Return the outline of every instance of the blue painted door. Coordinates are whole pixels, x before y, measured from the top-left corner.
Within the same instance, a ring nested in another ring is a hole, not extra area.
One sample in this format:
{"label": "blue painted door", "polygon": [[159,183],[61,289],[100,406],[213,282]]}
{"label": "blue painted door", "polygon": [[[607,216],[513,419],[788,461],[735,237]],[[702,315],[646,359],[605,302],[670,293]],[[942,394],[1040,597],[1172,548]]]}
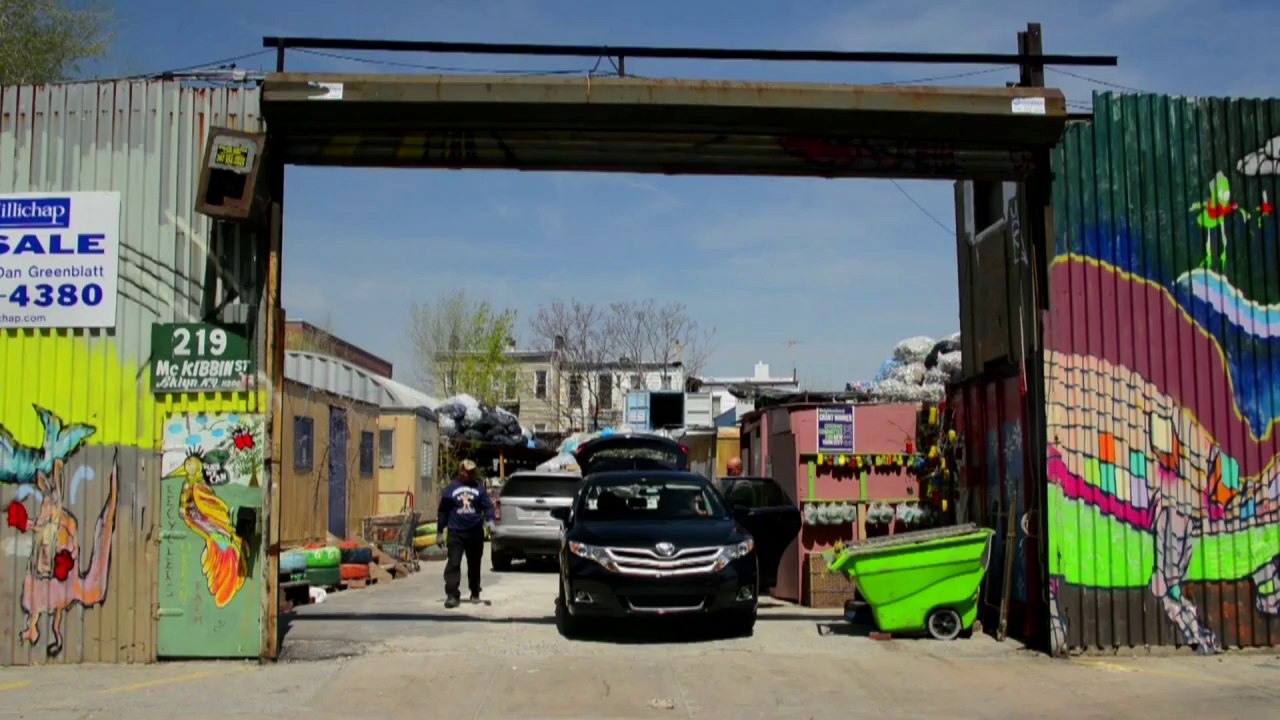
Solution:
{"label": "blue painted door", "polygon": [[348,431],[346,410],[336,407],[330,407],[330,415],[328,465],[329,475],[328,528],[330,533],[340,538],[346,538],[347,530],[347,483]]}

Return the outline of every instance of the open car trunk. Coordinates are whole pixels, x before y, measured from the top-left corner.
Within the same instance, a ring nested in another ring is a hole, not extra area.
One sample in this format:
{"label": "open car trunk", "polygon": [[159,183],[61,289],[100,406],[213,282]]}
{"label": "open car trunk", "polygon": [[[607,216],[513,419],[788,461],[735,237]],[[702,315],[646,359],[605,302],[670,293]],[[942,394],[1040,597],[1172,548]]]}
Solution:
{"label": "open car trunk", "polygon": [[583,477],[593,473],[638,470],[665,470],[688,471],[688,449],[679,443],[664,437],[648,435],[616,435],[594,439],[582,444],[575,453]]}

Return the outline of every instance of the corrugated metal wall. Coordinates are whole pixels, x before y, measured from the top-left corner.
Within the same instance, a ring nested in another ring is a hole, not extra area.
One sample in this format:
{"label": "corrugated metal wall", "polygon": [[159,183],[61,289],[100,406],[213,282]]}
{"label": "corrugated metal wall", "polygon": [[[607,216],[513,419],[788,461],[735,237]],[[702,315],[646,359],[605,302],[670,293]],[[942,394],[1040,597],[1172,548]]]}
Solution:
{"label": "corrugated metal wall", "polygon": [[[1038,506],[1041,498],[1031,466],[1035,455],[1028,448],[1026,408],[1019,377],[989,374],[950,387],[948,399],[965,451],[957,500],[957,522],[974,522],[994,530],[989,567],[980,591],[980,619],[993,630],[999,627],[1000,607],[1008,597],[1006,630],[1010,636],[1029,643],[1041,643],[1044,625],[1043,576],[1034,537],[1030,537],[1022,521],[1031,519],[1027,511]],[[1013,559],[1007,592],[1004,577],[1006,556],[1012,553]],[[1008,537],[1011,519],[1014,524],[1014,537]]]}
{"label": "corrugated metal wall", "polygon": [[[209,125],[259,129],[258,90],[181,88],[177,83],[157,81],[0,88],[0,193],[116,190],[122,194],[119,305],[113,331],[8,330],[0,334],[0,423],[18,444],[40,448],[46,433],[33,405],[44,408],[65,423],[83,423],[96,429],[84,448],[67,461],[63,507],[77,519],[78,565],[106,564],[107,580],[96,583],[94,573],[77,581],[79,566],[67,583],[49,582],[34,568],[41,542],[9,523],[0,532],[0,665],[48,662],[144,662],[156,658],[157,563],[161,429],[169,413],[190,410],[253,412],[262,398],[256,395],[154,396],[149,392],[148,364],[151,323],[198,320],[203,308],[224,289],[221,282],[206,282],[207,260],[212,254],[240,287],[255,288],[256,242],[233,231],[213,233],[210,221],[193,211],[199,163]],[[29,509],[33,521],[42,504],[24,487],[0,485],[0,500],[14,520],[17,504]],[[115,508],[114,537],[94,531],[98,518]],[[114,500],[109,491],[113,467],[118,471],[118,494]],[[58,644],[53,621],[61,621],[62,642]]]}
{"label": "corrugated metal wall", "polygon": [[1094,97],[1094,123],[1071,126],[1054,158],[1055,253],[1050,270],[1045,354],[1052,631],[1055,649],[1150,645],[1235,646],[1270,645],[1280,642],[1280,440],[1274,430],[1280,407],[1280,240],[1273,207],[1280,189],[1280,101],[1098,95]]}

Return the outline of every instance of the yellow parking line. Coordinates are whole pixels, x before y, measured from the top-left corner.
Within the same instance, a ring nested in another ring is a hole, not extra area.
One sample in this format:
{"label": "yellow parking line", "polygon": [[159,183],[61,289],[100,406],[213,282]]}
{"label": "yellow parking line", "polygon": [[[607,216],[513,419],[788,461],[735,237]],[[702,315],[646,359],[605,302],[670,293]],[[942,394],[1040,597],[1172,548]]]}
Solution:
{"label": "yellow parking line", "polygon": [[100,694],[117,694],[130,692],[162,686],[176,684],[232,674],[244,671],[248,668],[238,667],[221,670],[204,671],[178,676],[147,681],[103,690]]}
{"label": "yellow parking line", "polygon": [[0,692],[24,688],[30,685],[32,681],[19,681],[0,685]]}

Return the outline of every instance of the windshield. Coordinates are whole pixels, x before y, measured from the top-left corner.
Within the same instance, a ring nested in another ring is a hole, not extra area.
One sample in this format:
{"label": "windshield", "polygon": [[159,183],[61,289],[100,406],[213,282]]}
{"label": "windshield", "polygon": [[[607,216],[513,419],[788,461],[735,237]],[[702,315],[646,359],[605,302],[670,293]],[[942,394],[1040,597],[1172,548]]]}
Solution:
{"label": "windshield", "polygon": [[612,447],[592,448],[580,454],[586,465],[586,470],[592,473],[631,470],[682,470],[686,468],[682,451],[664,444],[635,442]]}
{"label": "windshield", "polygon": [[570,498],[575,496],[582,483],[582,479],[578,477],[561,476],[517,475],[509,478],[501,488],[501,496],[506,497],[524,497],[535,498],[548,496]]}
{"label": "windshield", "polygon": [[622,478],[609,478],[591,483],[587,488],[581,512],[583,521],[620,521],[722,519],[726,514],[723,504],[708,482],[695,475],[657,476],[630,475]]}

